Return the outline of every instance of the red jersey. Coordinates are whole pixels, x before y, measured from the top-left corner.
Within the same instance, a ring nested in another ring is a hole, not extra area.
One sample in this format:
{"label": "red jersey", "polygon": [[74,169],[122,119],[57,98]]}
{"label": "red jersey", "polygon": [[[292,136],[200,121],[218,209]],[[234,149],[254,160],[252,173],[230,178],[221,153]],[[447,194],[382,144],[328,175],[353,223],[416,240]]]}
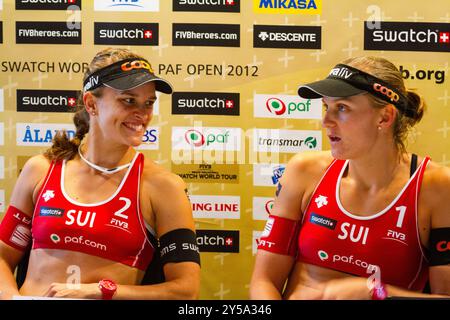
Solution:
{"label": "red jersey", "polygon": [[33,214],[32,229],[33,244],[31,249],[55,249],[76,251],[122,263],[145,271],[152,258],[155,251],[146,234],[146,224],[140,211],[139,192],[140,180],[144,161],[142,153],[137,153],[115,193],[108,199],[98,203],[86,204],[78,202],[68,196],[64,188],[64,181],[65,161],[52,162],[38,197],[36,206]]}
{"label": "red jersey", "polygon": [[299,261],[367,278],[375,274],[375,270],[379,270],[380,280],[385,283],[417,291],[422,291],[428,278],[428,263],[423,252],[418,232],[417,218],[418,196],[424,171],[429,160],[427,156],[394,200],[382,211],[370,216],[358,216],[347,211],[342,205],[339,198],[339,188],[342,177],[348,165],[348,160],[334,160],[330,165],[315,190],[305,212],[298,238],[299,251],[297,257]]}

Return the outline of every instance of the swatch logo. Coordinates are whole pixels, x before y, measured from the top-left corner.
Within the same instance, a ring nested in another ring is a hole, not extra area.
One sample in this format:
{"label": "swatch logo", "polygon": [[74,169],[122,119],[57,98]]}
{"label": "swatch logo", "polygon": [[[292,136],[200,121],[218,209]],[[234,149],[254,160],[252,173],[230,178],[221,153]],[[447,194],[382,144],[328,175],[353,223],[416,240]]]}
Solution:
{"label": "swatch logo", "polygon": [[377,22],[380,28],[372,28],[372,21],[366,21],[364,25],[364,50],[380,50],[403,51],[421,51],[444,52],[450,52],[450,23],[429,23],[407,22]]}
{"label": "swatch logo", "polygon": [[334,230],[337,224],[337,220],[336,220],[319,215],[315,213],[311,213],[310,220],[311,223],[327,228],[331,230]]}
{"label": "swatch logo", "polygon": [[205,143],[205,138],[202,133],[194,129],[190,129],[192,130],[188,130],[185,135],[185,138],[188,144],[192,145],[195,147],[200,147],[204,145]]}
{"label": "swatch logo", "polygon": [[159,33],[159,25],[156,23],[106,23],[94,22],[94,44],[117,45],[158,45]]}
{"label": "swatch logo", "polygon": [[77,97],[80,91],[58,90],[23,90],[17,89],[17,111],[22,112],[74,112],[77,105]]}
{"label": "swatch logo", "polygon": [[78,6],[80,10],[81,8],[82,0],[15,0],[15,9],[18,10],[68,10],[68,7],[72,5]]}
{"label": "swatch logo", "polygon": [[41,207],[40,209],[39,216],[58,217],[62,217],[64,213],[65,209],[46,207]]}
{"label": "swatch logo", "polygon": [[235,230],[196,230],[197,242],[200,252],[230,252],[239,253],[239,231]]}
{"label": "swatch logo", "polygon": [[240,12],[240,0],[173,0],[173,11],[181,11],[190,12],[188,11],[197,12],[221,12],[228,13]]}
{"label": "swatch logo", "polygon": [[220,93],[198,92],[175,92],[172,96],[172,114],[197,114],[220,115],[240,115],[240,108],[239,93]]}

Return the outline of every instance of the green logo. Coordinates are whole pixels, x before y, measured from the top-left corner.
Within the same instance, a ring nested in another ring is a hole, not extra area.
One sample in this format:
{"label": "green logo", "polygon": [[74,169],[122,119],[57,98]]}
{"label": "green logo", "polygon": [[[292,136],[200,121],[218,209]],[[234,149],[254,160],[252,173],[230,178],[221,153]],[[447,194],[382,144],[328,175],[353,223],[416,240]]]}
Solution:
{"label": "green logo", "polygon": [[328,254],[324,251],[323,250],[319,250],[318,253],[319,258],[323,261],[327,260],[329,258]]}
{"label": "green logo", "polygon": [[57,234],[51,234],[50,237],[52,241],[56,244],[56,243],[60,242],[61,239],[60,238]]}
{"label": "green logo", "polygon": [[306,146],[310,148],[311,149],[315,148],[317,145],[317,139],[314,137],[308,137],[305,141]]}

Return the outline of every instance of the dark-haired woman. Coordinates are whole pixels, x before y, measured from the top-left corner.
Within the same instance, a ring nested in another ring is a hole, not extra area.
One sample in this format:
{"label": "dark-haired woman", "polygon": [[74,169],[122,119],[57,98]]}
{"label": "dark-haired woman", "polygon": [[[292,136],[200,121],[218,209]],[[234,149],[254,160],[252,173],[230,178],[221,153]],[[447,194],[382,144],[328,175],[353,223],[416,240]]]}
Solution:
{"label": "dark-haired woman", "polygon": [[[167,171],[135,150],[140,143],[151,118],[157,91],[169,94],[173,91],[169,83],[155,75],[149,62],[128,50],[108,48],[100,52],[94,57],[84,78],[82,102],[73,119],[77,129],[75,139],[69,140],[65,134],[60,134],[54,139],[53,146],[42,155],[32,157],[26,164],[18,179],[11,196],[9,207],[0,227],[0,299],[10,299],[15,295],[99,299],[197,299],[199,294],[200,264],[191,209],[183,181],[177,176]],[[161,259],[165,281],[159,284],[140,285],[149,264],[156,258]],[[21,288],[17,287],[13,274],[15,268],[27,250],[31,250],[26,278]],[[159,247],[151,238],[159,240]]]}

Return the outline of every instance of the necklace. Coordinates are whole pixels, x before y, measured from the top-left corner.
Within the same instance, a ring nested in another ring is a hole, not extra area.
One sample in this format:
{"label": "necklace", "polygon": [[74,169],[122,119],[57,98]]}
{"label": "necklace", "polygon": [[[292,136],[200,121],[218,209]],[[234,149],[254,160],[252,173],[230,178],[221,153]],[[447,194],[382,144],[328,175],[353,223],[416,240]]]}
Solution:
{"label": "necklace", "polygon": [[131,162],[114,168],[106,168],[95,164],[91,162],[84,157],[81,152],[81,143],[78,148],[78,152],[81,159],[87,164],[91,167],[103,173],[108,174],[113,174],[124,169],[129,167],[131,164]]}

